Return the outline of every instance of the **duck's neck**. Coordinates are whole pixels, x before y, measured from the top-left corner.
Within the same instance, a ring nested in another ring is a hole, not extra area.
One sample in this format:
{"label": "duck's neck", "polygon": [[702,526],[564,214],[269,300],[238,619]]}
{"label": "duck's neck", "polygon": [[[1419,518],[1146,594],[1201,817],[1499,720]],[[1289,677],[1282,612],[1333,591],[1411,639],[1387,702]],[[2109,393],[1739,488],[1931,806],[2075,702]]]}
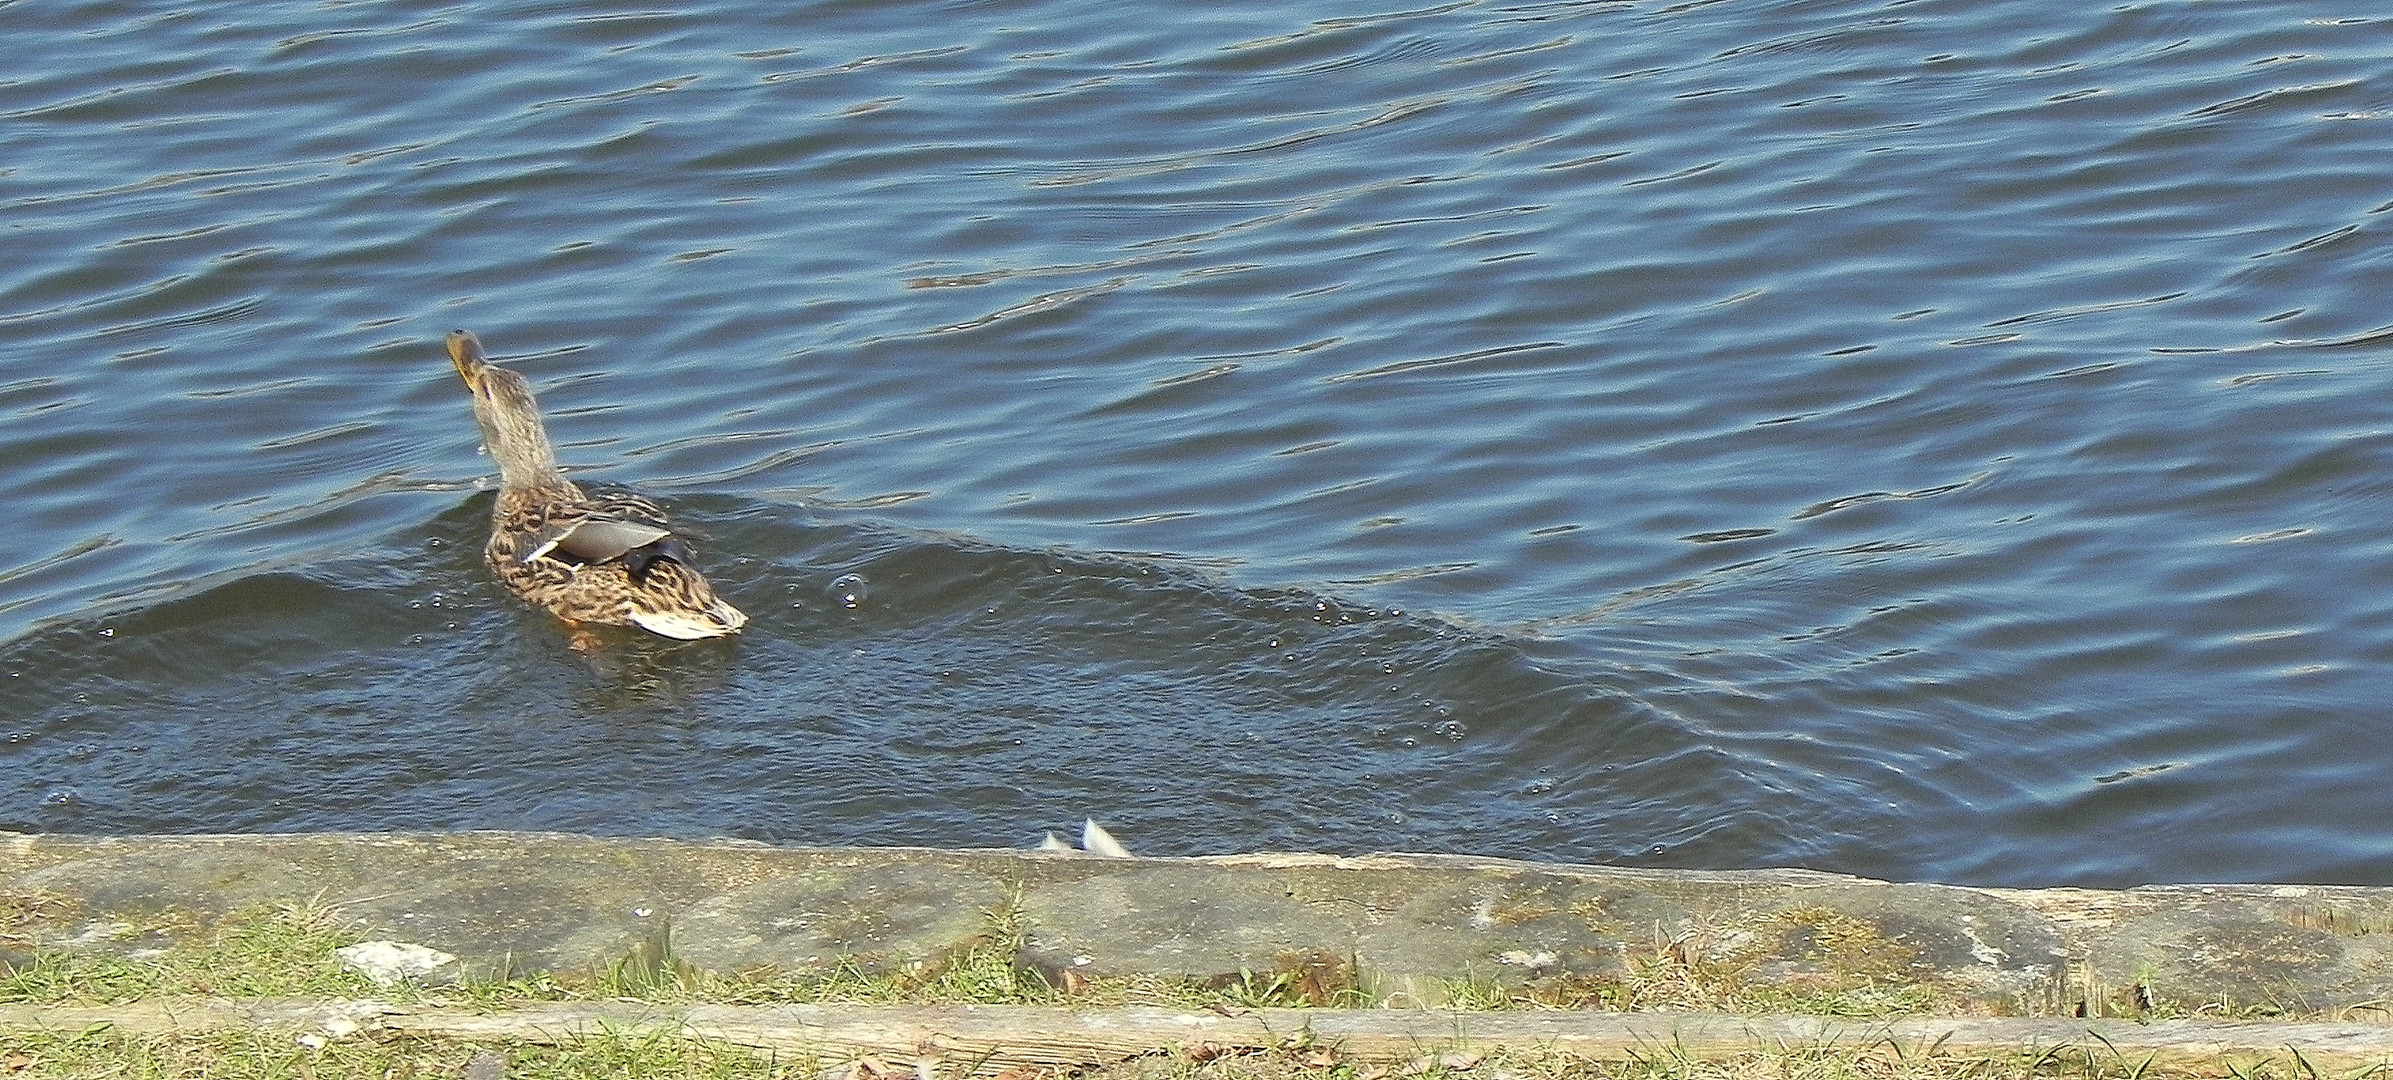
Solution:
{"label": "duck's neck", "polygon": [[490,369],[485,381],[485,393],[475,396],[476,415],[488,452],[500,468],[502,489],[535,489],[572,486],[564,478],[528,386],[520,376],[503,369]]}

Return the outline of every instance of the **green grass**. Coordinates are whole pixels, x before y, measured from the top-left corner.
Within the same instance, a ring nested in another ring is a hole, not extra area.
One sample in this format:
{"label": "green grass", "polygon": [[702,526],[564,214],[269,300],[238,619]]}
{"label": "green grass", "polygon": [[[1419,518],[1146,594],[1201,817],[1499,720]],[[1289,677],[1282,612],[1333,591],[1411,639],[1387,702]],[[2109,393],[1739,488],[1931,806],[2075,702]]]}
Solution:
{"label": "green grass", "polygon": [[[366,978],[344,966],[332,951],[361,939],[333,907],[310,904],[247,909],[210,922],[175,912],[142,923],[120,926],[114,935],[126,953],[50,949],[34,951],[31,961],[0,977],[0,1003],[105,1004],[158,996],[187,995],[225,997],[360,996],[375,990]],[[10,907],[21,911],[31,906],[21,899]]]}
{"label": "green grass", "polygon": [[[309,904],[246,909],[210,921],[172,913],[119,929],[116,949],[35,951],[34,961],[0,977],[0,1003],[107,1003],[160,995],[378,997],[400,1001],[502,1008],[512,1002],[629,999],[662,1003],[926,1003],[1144,1005],[1175,1007],[1367,1007],[1375,1004],[1353,959],[1310,949],[1275,958],[1273,966],[1203,983],[1152,977],[1096,977],[1033,970],[1022,961],[1025,929],[1012,907],[989,912],[982,932],[938,955],[905,964],[849,960],[821,972],[702,971],[675,953],[671,924],[660,918],[648,936],[603,969],[429,987],[378,988],[342,964],[332,951],[367,935],[335,905]],[[1823,909],[1795,909],[1755,923],[1661,941],[1617,975],[1508,988],[1483,980],[1451,980],[1420,988],[1424,1002],[1450,1008],[1595,1008],[1619,1011],[1692,1010],[1881,1017],[1969,1009],[1913,972],[1913,952],[1860,920]],[[27,923],[63,915],[52,899],[0,896],[0,946]],[[1714,939],[1738,942],[1734,948],[1711,947]]]}
{"label": "green grass", "polygon": [[[0,1003],[100,1005],[164,998],[370,997],[406,1004],[498,1011],[526,1003],[592,1000],[735,1004],[942,1003],[1245,1008],[1366,1005],[1353,960],[1315,952],[1277,958],[1276,967],[1202,985],[1174,979],[1052,977],[1024,964],[1024,926],[1012,911],[989,912],[983,932],[937,956],[911,964],[848,963],[822,973],[704,971],[676,955],[668,923],[601,971],[433,986],[376,987],[333,955],[368,929],[330,905],[254,907],[209,920],[176,912],[113,928],[112,949],[31,949],[30,960],[0,974]],[[70,1032],[0,1032],[0,1078],[174,1078],[462,1077],[472,1080],[638,1076],[823,1080],[915,1080],[911,1071],[878,1072],[840,1063],[827,1073],[813,1061],[661,1033],[608,1033],[557,1046],[364,1037],[306,1042],[266,1032],[138,1037],[104,1028]],[[2301,1062],[2227,1063],[2203,1072],[2161,1070],[2115,1055],[2072,1052],[2013,1057],[1894,1057],[1881,1052],[1797,1048],[1724,1060],[1694,1060],[1658,1046],[1646,1061],[1608,1065],[1531,1051],[1393,1065],[1340,1061],[1332,1048],[1293,1047],[1254,1053],[1163,1052],[1086,1073],[1095,1080],[2046,1080],[2151,1080],[2198,1075],[2317,1080]],[[1686,937],[1660,942],[1622,975],[1597,983],[1515,989],[1466,980],[1446,985],[1444,1005],[1463,1008],[1584,1007],[1888,1016],[1935,1004],[1934,989],[1904,983],[1906,954],[1861,924],[1830,912],[1797,910],[1737,931],[1737,948],[1708,948]],[[72,914],[51,898],[0,895],[0,947],[23,956],[33,923]],[[1762,964],[1797,965],[1799,978],[1758,977]],[[1053,1080],[1054,1073],[1014,1071],[1002,1080]]]}
{"label": "green grass", "polygon": [[[459,1003],[494,1008],[516,1001],[622,1000],[743,1003],[901,1002],[1044,1003],[1061,999],[1041,976],[1020,964],[1021,930],[1009,913],[991,913],[987,931],[924,963],[888,967],[848,962],[824,973],[803,975],[769,971],[726,974],[698,970],[674,952],[668,923],[602,971],[430,986],[377,987],[334,955],[335,949],[365,940],[364,928],[328,905],[247,908],[210,921],[175,912],[115,928],[111,950],[35,949],[30,962],[0,975],[0,1003],[107,1004],[163,996],[260,997],[374,997],[405,1002]],[[9,924],[0,915],[0,944],[8,939]],[[19,910],[33,906],[19,897]]]}
{"label": "green grass", "polygon": [[560,1046],[501,1043],[483,1045],[404,1039],[387,1041],[345,1040],[313,1046],[265,1033],[228,1033],[135,1039],[101,1031],[58,1035],[0,1034],[0,1076],[31,1080],[53,1078],[148,1080],[221,1077],[231,1080],[312,1080],[319,1077],[463,1077],[484,1080],[468,1067],[479,1057],[488,1080],[581,1080],[600,1077],[699,1078],[735,1080],[813,1076],[812,1060],[762,1055],[740,1048],[662,1034],[603,1034]]}
{"label": "green grass", "polygon": [[[1023,962],[1024,927],[1011,909],[989,912],[982,932],[936,956],[902,965],[849,960],[821,972],[702,971],[675,953],[669,921],[603,969],[429,986],[377,987],[338,960],[333,950],[366,938],[365,928],[329,904],[252,907],[209,920],[175,912],[116,927],[111,949],[34,949],[31,962],[0,973],[0,1003],[107,1004],[160,996],[247,997],[359,997],[494,1010],[514,1003],[595,1000],[736,1004],[915,1003],[1146,1005],[1181,1008],[1369,1007],[1354,960],[1315,951],[1280,956],[1275,967],[1206,982],[1141,976],[1089,978],[1034,970]],[[1429,989],[1432,1004],[1459,1009],[1548,1008],[1794,1013],[1848,1017],[1889,1017],[1937,1011],[1952,1005],[1935,986],[1908,978],[1910,952],[1877,936],[1866,924],[1832,912],[1798,909],[1736,931],[1737,949],[1718,950],[1686,937],[1661,941],[1615,976],[1514,988],[1482,980],[1446,980]],[[0,947],[24,941],[27,923],[64,914],[53,900],[0,895]],[[2140,1016],[2222,1015],[2170,1004]],[[1764,961],[1800,964],[1802,971],[1759,974]]]}
{"label": "green grass", "polygon": [[[310,1080],[338,1077],[459,1077],[475,1080],[581,1080],[622,1077],[728,1080],[913,1080],[913,1071],[820,1062],[808,1056],[774,1055],[709,1041],[662,1034],[603,1033],[556,1047],[513,1042],[469,1043],[410,1039],[334,1041],[316,1047],[262,1032],[147,1038],[125,1037],[104,1030],[78,1033],[0,1033],[0,1076],[30,1080],[183,1080],[204,1077],[232,1080]],[[1898,1055],[1879,1051],[1796,1049],[1724,1059],[1696,1060],[1659,1047],[1643,1062],[1603,1063],[1532,1051],[1476,1055],[1432,1054],[1410,1063],[1382,1064],[1343,1061],[1332,1050],[1302,1048],[1208,1056],[1166,1051],[1076,1074],[1088,1080],[2178,1080],[2195,1077],[2231,1077],[2237,1080],[2319,1080],[2297,1059],[2192,1071],[2165,1069],[2104,1051],[2024,1053],[2010,1056]],[[995,1080],[1062,1080],[1055,1070],[1007,1070]]]}

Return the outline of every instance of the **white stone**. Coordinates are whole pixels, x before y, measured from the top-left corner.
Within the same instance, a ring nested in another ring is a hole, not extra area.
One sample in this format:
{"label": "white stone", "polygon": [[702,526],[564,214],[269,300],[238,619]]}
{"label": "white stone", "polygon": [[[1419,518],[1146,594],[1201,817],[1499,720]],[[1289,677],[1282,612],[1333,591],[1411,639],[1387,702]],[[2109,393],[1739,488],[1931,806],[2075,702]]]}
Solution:
{"label": "white stone", "polygon": [[432,972],[457,960],[454,955],[417,944],[381,940],[364,942],[335,950],[335,955],[364,974],[378,986],[390,986]]}

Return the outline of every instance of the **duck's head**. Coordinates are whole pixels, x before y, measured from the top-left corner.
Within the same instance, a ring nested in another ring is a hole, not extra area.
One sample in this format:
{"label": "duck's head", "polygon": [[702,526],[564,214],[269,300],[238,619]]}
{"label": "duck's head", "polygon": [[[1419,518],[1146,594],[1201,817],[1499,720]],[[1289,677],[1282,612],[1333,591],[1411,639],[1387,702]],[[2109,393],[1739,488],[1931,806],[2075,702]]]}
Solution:
{"label": "duck's head", "polygon": [[457,329],[447,333],[445,340],[448,355],[459,375],[478,398],[491,398],[502,394],[519,398],[526,406],[531,403],[528,383],[517,373],[490,364],[478,336],[467,330]]}
{"label": "duck's head", "polygon": [[476,335],[469,331],[455,328],[447,333],[445,341],[448,354],[458,372],[470,386],[475,385],[478,370],[488,367],[488,363],[481,343]]}
{"label": "duck's head", "polygon": [[477,336],[468,330],[452,330],[445,337],[446,350],[456,370],[474,396],[476,417],[483,432],[485,445],[501,466],[504,484],[522,484],[545,480],[556,475],[556,466],[529,383],[520,373],[490,363]]}

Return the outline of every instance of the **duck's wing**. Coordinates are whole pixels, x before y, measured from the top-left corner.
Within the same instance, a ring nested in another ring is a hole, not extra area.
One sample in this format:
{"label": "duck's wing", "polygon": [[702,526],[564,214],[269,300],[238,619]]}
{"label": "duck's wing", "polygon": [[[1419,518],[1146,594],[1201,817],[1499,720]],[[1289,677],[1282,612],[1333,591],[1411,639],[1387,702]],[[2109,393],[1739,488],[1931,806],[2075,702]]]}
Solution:
{"label": "duck's wing", "polygon": [[531,538],[524,562],[543,557],[583,566],[621,559],[635,585],[645,584],[656,561],[671,560],[689,567],[694,561],[689,551],[673,533],[661,508],[645,498],[627,493],[611,493],[578,503],[551,516]]}
{"label": "duck's wing", "polygon": [[581,564],[599,563],[623,557],[634,550],[669,539],[671,531],[655,524],[616,517],[591,514],[553,520],[532,539],[536,542],[521,559],[526,562],[545,557]]}

